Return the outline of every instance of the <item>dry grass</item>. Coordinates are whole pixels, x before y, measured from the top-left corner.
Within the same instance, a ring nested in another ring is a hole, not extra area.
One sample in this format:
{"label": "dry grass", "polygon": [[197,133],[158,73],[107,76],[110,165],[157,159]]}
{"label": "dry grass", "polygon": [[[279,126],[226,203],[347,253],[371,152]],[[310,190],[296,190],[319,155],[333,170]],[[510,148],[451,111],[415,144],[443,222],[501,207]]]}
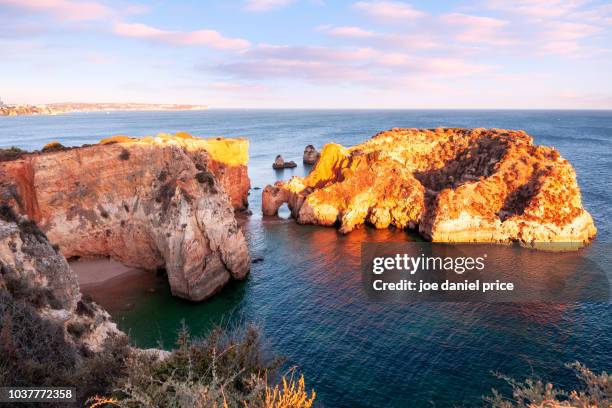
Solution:
{"label": "dry grass", "polygon": [[[110,337],[105,341],[101,352],[93,353],[68,340],[63,325],[59,322],[41,317],[37,309],[23,299],[14,299],[6,289],[0,289],[0,386],[68,386],[77,388],[77,399],[81,405],[91,395],[110,392],[114,388],[116,380],[125,376],[125,360],[130,351],[126,336]],[[66,406],[59,403],[47,406]]]}
{"label": "dry grass", "polygon": [[[297,382],[292,378],[288,379],[285,377],[282,378],[282,387],[265,385],[261,394],[254,403],[250,403],[243,400],[244,408],[312,408],[316,395],[314,391],[309,394],[306,390],[304,377],[302,375]],[[197,389],[188,388],[191,395],[198,398],[177,399],[175,402],[181,405],[171,405],[173,406],[203,408],[203,407],[220,408],[228,408],[232,407],[225,396],[211,391],[210,387],[204,387]],[[104,408],[133,406],[134,401],[129,402],[112,397],[106,397],[94,396],[88,402],[90,408]],[[146,405],[142,406],[150,406],[151,401],[146,401]],[[145,401],[138,401],[144,405]]]}
{"label": "dry grass", "polygon": [[[265,396],[260,407],[265,408],[312,408],[316,395],[316,394],[313,390],[309,396],[305,386],[304,376],[300,376],[299,380],[295,382],[292,377],[289,381],[284,376],[282,379],[282,389],[277,385],[271,388],[268,385],[265,390]],[[245,407],[249,408],[249,406],[245,403]]]}
{"label": "dry grass", "polygon": [[494,389],[491,397],[484,397],[489,406],[495,408],[559,408],[563,407],[586,408],[612,408],[612,376],[604,372],[597,374],[578,362],[565,365],[574,371],[577,377],[583,385],[581,389],[568,392],[555,386],[551,383],[546,383],[539,379],[528,379],[523,382],[519,382],[511,378],[497,374],[498,377],[506,381],[512,387],[512,396],[503,395]]}
{"label": "dry grass", "polygon": [[282,385],[274,385],[267,379],[275,375],[281,362],[278,358],[266,358],[257,328],[249,324],[246,328],[227,330],[218,328],[205,338],[193,338],[185,328],[180,330],[177,341],[177,349],[161,360],[153,353],[134,352],[126,360],[127,373],[111,395],[93,397],[88,402],[90,407],[119,407],[124,408],[147,407],[212,408],[240,407],[245,408],[311,408],[315,397],[314,391],[309,395],[305,390],[304,377],[297,380],[282,378]]}

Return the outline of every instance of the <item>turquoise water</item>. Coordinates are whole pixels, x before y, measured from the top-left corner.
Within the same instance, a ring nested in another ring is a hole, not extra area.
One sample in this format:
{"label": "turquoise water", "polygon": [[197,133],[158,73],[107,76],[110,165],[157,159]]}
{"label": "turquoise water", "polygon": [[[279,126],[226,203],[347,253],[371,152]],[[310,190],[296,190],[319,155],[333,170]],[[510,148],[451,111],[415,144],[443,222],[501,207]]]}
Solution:
{"label": "turquoise water", "polygon": [[[612,371],[612,307],[608,304],[535,305],[437,303],[397,304],[370,302],[360,288],[359,257],[360,241],[410,241],[416,237],[400,231],[377,231],[365,228],[343,237],[331,228],[296,225],[292,220],[262,217],[260,213],[261,190],[251,190],[250,201],[253,215],[247,218],[244,227],[252,255],[264,260],[253,265],[249,279],[230,285],[211,301],[195,304],[172,298],[163,279],[153,280],[156,292],[132,291],[124,294],[127,307],[117,306],[116,296],[101,292],[99,301],[108,306],[121,327],[129,332],[139,346],[170,346],[182,318],[195,333],[204,334],[213,324],[252,320],[260,324],[271,352],[286,356],[288,366],[297,365],[317,392],[319,402],[328,407],[479,406],[492,387],[504,387],[491,373],[495,371],[520,378],[533,374],[556,380],[559,385],[573,386],[574,376],[563,364],[577,359],[594,369]],[[612,230],[609,208],[612,198],[609,186],[612,173],[612,112],[586,111],[232,111],[213,110],[201,112],[81,114],[54,116],[0,118],[0,148],[14,145],[33,150],[54,139],[68,146],[89,143],[116,133],[140,136],[162,132],[187,131],[200,136],[243,136],[251,140],[249,173],[253,187],[263,187],[277,179],[303,174],[303,167],[278,173],[270,168],[276,154],[300,163],[304,145],[313,144],[319,148],[330,140],[350,146],[392,127],[494,127],[526,130],[538,143],[556,147],[576,168],[586,208],[592,213],[599,231],[597,240],[582,254],[600,264],[612,276],[607,248]]]}

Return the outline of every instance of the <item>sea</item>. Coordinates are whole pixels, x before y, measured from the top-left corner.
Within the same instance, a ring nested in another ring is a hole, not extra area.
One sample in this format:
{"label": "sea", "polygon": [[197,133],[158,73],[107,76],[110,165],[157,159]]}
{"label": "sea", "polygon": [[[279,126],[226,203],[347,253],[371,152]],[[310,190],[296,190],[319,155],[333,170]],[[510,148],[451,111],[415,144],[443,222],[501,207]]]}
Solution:
{"label": "sea", "polygon": [[[247,137],[250,141],[249,174],[252,186],[249,203],[252,214],[242,221],[252,257],[262,259],[253,265],[248,279],[230,284],[209,301],[194,303],[172,297],[165,279],[148,274],[139,281],[120,282],[92,293],[138,346],[172,348],[177,330],[184,321],[194,335],[205,335],[216,325],[232,326],[252,322],[260,326],[267,354],[284,356],[287,370],[294,367],[305,376],[307,388],[315,388],[319,407],[480,407],[493,388],[508,392],[507,384],[498,378],[499,373],[519,380],[536,376],[570,390],[578,384],[574,373],[564,365],[578,360],[595,371],[612,371],[612,306],[607,302],[574,302],[562,304],[526,303],[398,303],[370,300],[363,291],[359,269],[361,242],[413,242],[415,235],[399,230],[376,230],[365,227],[343,236],[333,228],[297,225],[283,207],[279,217],[261,216],[261,188],[276,181],[309,172],[300,162],[305,145],[312,144],[319,149],[326,143],[335,142],[348,146],[362,142],[381,131],[395,127],[425,128],[450,127],[524,129],[540,145],[554,146],[575,167],[585,208],[593,215],[598,231],[597,238],[580,254],[597,263],[612,279],[610,261],[612,181],[612,111],[478,110],[211,110],[192,112],[147,112],[77,113],[54,116],[0,117],[0,147],[16,146],[28,150],[40,149],[48,141],[58,141],[67,146],[77,146],[117,134],[141,136],[185,131],[198,136]],[[271,166],[277,153],[299,164],[294,170],[274,171]]]}

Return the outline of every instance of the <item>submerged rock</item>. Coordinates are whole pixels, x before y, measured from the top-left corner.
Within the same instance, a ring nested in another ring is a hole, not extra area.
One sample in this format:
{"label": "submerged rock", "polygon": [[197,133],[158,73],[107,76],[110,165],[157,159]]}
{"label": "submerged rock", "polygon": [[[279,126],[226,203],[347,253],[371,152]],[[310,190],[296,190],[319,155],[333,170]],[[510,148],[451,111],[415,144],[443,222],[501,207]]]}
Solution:
{"label": "submerged rock", "polygon": [[233,209],[245,208],[250,185],[246,171],[248,156],[248,141],[240,139],[201,139],[183,134],[134,139],[123,136],[106,139],[97,145],[55,152],[22,155],[17,160],[0,162],[0,198],[17,212],[36,222],[65,257],[84,256],[109,256],[128,266],[153,270],[165,268],[174,295],[196,301],[204,299],[215,293],[231,279],[242,279],[248,273],[250,262],[245,239],[236,222]]}
{"label": "submerged rock", "polygon": [[386,228],[391,225],[401,228],[417,228],[424,237],[435,242],[503,242],[518,241],[526,246],[541,242],[560,242],[587,243],[597,234],[591,215],[582,207],[580,192],[573,167],[552,148],[533,145],[532,138],[523,132],[495,129],[394,129],[379,134],[362,144],[347,148],[337,144],[326,145],[316,166],[308,176],[303,178],[293,177],[289,182],[279,182],[263,189],[262,208],[265,215],[275,215],[282,203],[287,203],[293,216],[300,223],[332,226],[339,222],[341,232],[346,233],[367,222],[378,228]]}
{"label": "submerged rock", "polygon": [[274,170],[275,169],[293,168],[297,167],[297,164],[293,161],[285,162],[282,156],[278,154],[272,166]]}
{"label": "submerged rock", "polygon": [[320,156],[320,154],[313,145],[307,145],[305,148],[303,156],[303,162],[304,164],[313,165],[316,163]]}

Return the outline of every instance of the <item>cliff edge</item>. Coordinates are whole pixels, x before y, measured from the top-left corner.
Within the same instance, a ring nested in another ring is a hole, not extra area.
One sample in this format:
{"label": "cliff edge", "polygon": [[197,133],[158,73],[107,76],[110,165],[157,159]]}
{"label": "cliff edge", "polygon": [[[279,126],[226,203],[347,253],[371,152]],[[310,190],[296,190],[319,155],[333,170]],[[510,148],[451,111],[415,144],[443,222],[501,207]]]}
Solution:
{"label": "cliff edge", "polygon": [[580,191],[573,167],[553,148],[534,145],[531,137],[521,131],[494,129],[442,129],[394,129],[380,133],[364,143],[348,148],[335,144],[326,144],[313,171],[305,178],[294,177],[286,183],[280,182],[263,190],[262,207],[265,215],[275,215],[282,203],[287,203],[297,221],[304,224],[339,225],[341,232],[346,233],[367,222],[377,228],[397,227],[418,229],[421,235],[434,242],[508,242],[517,241],[528,247],[543,242],[588,243],[597,233],[591,216],[582,206]]}
{"label": "cliff edge", "polygon": [[37,223],[66,258],[81,256],[109,256],[129,266],[151,269],[166,268],[173,295],[196,301],[204,299],[216,292],[232,278],[241,279],[248,273],[250,262],[245,239],[236,222],[233,210],[246,208],[249,183],[246,168],[248,157],[248,141],[243,139],[201,139],[183,133],[138,139],[121,136],[106,139],[95,145],[25,154],[11,160],[0,162],[0,199],[18,213]]}

